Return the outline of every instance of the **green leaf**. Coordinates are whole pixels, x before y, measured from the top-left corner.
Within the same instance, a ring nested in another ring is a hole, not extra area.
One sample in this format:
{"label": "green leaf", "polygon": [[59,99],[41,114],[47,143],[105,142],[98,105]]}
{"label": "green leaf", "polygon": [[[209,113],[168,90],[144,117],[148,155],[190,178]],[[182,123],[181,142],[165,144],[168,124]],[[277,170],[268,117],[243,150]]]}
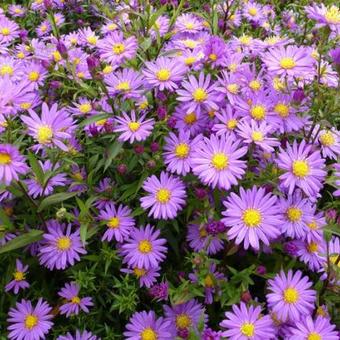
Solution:
{"label": "green leaf", "polygon": [[112,115],[113,114],[105,113],[101,113],[103,114],[98,114],[88,118],[84,120],[79,124],[78,123],[79,128],[81,128],[96,122],[100,120],[106,119],[111,117]]}
{"label": "green leaf", "polygon": [[112,162],[118,154],[119,154],[123,147],[122,143],[115,141],[114,143],[109,146],[107,154],[108,154],[108,156],[105,163],[104,170],[105,171],[106,171],[108,167],[112,164]]}
{"label": "green leaf", "polygon": [[41,166],[33,153],[29,152],[27,157],[28,157],[29,162],[34,174],[36,177],[39,183],[42,185],[44,184],[44,172]]}
{"label": "green leaf", "polygon": [[0,217],[1,223],[5,226],[7,230],[13,230],[14,228],[12,223],[10,219],[2,208],[0,208]]}
{"label": "green leaf", "polygon": [[38,208],[37,211],[40,212],[49,206],[57,203],[62,202],[77,195],[79,193],[77,192],[72,192],[68,193],[59,193],[49,196],[44,199],[43,199]]}
{"label": "green leaf", "polygon": [[33,229],[28,232],[17,237],[11,240],[2,247],[0,249],[0,254],[8,252],[28,245],[34,242],[39,241],[42,237],[43,231]]}

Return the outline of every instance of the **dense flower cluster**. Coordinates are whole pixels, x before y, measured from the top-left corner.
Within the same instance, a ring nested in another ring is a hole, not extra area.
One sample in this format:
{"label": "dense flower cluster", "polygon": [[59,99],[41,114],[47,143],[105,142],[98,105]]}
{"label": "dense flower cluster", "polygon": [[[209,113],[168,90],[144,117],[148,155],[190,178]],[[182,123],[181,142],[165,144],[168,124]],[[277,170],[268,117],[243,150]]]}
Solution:
{"label": "dense flower cluster", "polygon": [[141,2],[133,0],[121,1],[33,0],[22,5],[3,0],[0,9],[0,290],[0,337],[16,340],[37,340],[42,339],[77,340],[115,339],[142,340],[200,339],[280,339],[339,340],[337,307],[340,278],[339,200],[340,188],[339,76],[340,72],[340,13],[338,5],[313,2],[307,5],[295,3],[270,5],[263,1],[214,1],[210,2],[166,0]]}

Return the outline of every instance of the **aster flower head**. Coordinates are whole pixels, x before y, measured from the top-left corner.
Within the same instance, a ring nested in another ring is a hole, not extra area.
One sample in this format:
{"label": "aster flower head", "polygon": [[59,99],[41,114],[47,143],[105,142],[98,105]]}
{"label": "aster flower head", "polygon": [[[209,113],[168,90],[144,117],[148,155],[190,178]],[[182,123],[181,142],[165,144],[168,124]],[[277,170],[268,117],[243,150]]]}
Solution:
{"label": "aster flower head", "polygon": [[239,159],[247,153],[247,146],[239,147],[240,142],[224,136],[217,136],[213,134],[209,138],[205,137],[194,149],[194,153],[192,157],[192,170],[194,174],[198,176],[203,183],[209,185],[213,188],[217,187],[228,191],[232,185],[236,185],[245,173],[246,162]]}
{"label": "aster flower head", "polygon": [[86,313],[90,313],[88,307],[93,306],[92,297],[86,297],[80,298],[79,295],[80,288],[78,284],[72,282],[70,283],[66,283],[64,287],[58,292],[58,295],[65,299],[67,302],[60,306],[59,310],[61,314],[65,314],[66,317],[69,317],[73,315],[78,315],[81,310]]}
{"label": "aster flower head", "polygon": [[323,186],[323,182],[326,175],[325,166],[325,160],[321,158],[320,152],[317,150],[313,151],[312,145],[308,145],[303,139],[299,144],[295,139],[292,146],[288,144],[286,150],[280,149],[277,162],[279,168],[285,172],[279,177],[283,186],[288,189],[289,194],[293,193],[294,189],[301,188],[306,195],[311,197],[312,199],[316,197]]}
{"label": "aster flower head", "polygon": [[176,20],[175,27],[175,31],[180,32],[192,33],[196,33],[203,29],[203,27],[202,20],[191,13],[184,13],[179,16]]}
{"label": "aster flower head", "polygon": [[335,5],[336,4],[327,7],[322,3],[318,4],[314,3],[310,6],[306,6],[305,9],[306,13],[309,18],[317,21],[319,27],[327,25],[331,28],[330,29],[334,31],[338,31],[340,23],[340,12],[339,7]]}
{"label": "aster flower head", "polygon": [[220,327],[228,329],[222,332],[222,336],[232,340],[245,339],[243,340],[250,339],[258,340],[265,339],[277,339],[276,330],[272,320],[270,316],[266,315],[261,315],[261,306],[254,307],[254,306],[247,307],[245,303],[241,301],[240,305],[232,305],[232,312],[225,312],[226,319],[221,322]]}
{"label": "aster flower head", "polygon": [[2,41],[2,43],[8,44],[12,42],[15,39],[19,37],[19,28],[18,24],[14,21],[11,20],[4,16],[0,16],[0,41]]}
{"label": "aster flower head", "polygon": [[19,290],[28,288],[30,285],[26,280],[25,276],[26,276],[28,268],[28,265],[23,265],[21,261],[18,258],[16,261],[16,269],[13,274],[13,280],[8,283],[5,288],[5,291],[8,292],[8,291],[13,290],[14,294],[18,294]]}
{"label": "aster flower head", "polygon": [[41,116],[39,117],[36,112],[31,109],[29,111],[29,116],[21,116],[22,121],[27,125],[29,134],[39,143],[35,148],[40,149],[46,147],[51,147],[55,146],[66,152],[68,149],[64,142],[72,138],[72,132],[75,127],[72,119],[64,109],[58,110],[58,104],[56,103],[49,108],[46,103],[43,103]]}
{"label": "aster flower head", "polygon": [[143,184],[143,188],[148,194],[140,199],[141,205],[144,210],[151,208],[148,215],[158,219],[172,219],[176,217],[178,213],[183,207],[185,205],[186,193],[184,183],[180,179],[165,172],[161,172],[159,180],[154,174],[146,179]]}
{"label": "aster flower head", "polygon": [[140,288],[141,287],[145,287],[144,286],[148,288],[152,287],[157,281],[157,279],[160,275],[159,270],[160,272],[160,267],[146,269],[144,268],[135,267],[130,269],[128,268],[126,269],[124,268],[120,270],[125,273],[131,274],[138,279]]}
{"label": "aster flower head", "polygon": [[219,95],[216,91],[216,83],[211,83],[211,76],[209,73],[206,77],[202,71],[199,75],[198,80],[193,75],[189,75],[187,80],[183,81],[181,85],[182,88],[177,90],[178,97],[177,98],[178,101],[188,103],[187,112],[197,112],[199,113],[202,109],[206,109],[207,111],[214,110],[218,110],[218,103],[221,99]]}
{"label": "aster flower head", "polygon": [[240,117],[240,115],[234,112],[231,105],[227,105],[225,109],[224,109],[219,110],[215,115],[215,119],[216,117],[215,123],[212,127],[212,130],[217,136],[224,135],[228,138],[232,137],[232,138],[236,139],[236,130]]}
{"label": "aster flower head", "polygon": [[166,282],[161,282],[161,283],[153,285],[149,290],[149,293],[151,297],[152,297],[158,301],[166,300],[168,299],[169,289],[169,284]]}
{"label": "aster flower head", "polygon": [[272,279],[268,281],[268,290],[271,292],[267,294],[267,300],[268,306],[280,321],[292,321],[297,320],[304,315],[309,315],[314,309],[316,298],[316,292],[310,288],[312,287],[312,283],[307,276],[303,276],[302,271],[296,271],[295,273],[291,270],[286,274],[282,271]]}
{"label": "aster flower head", "polygon": [[246,3],[245,3],[243,7],[242,14],[248,21],[255,23],[260,23],[264,21],[264,16],[265,16],[261,5],[254,1],[250,1]]}
{"label": "aster flower head", "polygon": [[217,36],[211,36],[211,37],[206,43],[203,50],[207,61],[212,68],[217,67],[222,65],[224,61],[224,57],[226,53],[226,45],[223,39],[222,39]]}
{"label": "aster flower head", "polygon": [[43,234],[43,238],[38,254],[40,263],[51,270],[56,269],[64,269],[69,266],[80,260],[80,254],[85,254],[86,252],[80,238],[80,230],[78,229],[72,233],[72,225],[61,224],[54,220],[47,221],[47,232]]}
{"label": "aster flower head", "polygon": [[311,56],[308,50],[304,47],[299,47],[292,45],[285,47],[280,46],[280,47],[270,49],[270,50],[262,55],[262,60],[267,67],[268,71],[273,74],[280,76],[297,77],[303,77],[307,75],[311,72],[311,65],[315,65],[315,60]]}
{"label": "aster flower head", "polygon": [[150,268],[157,268],[161,262],[165,259],[165,253],[167,252],[166,241],[164,238],[160,238],[160,231],[149,225],[146,225],[146,227],[136,228],[132,228],[129,239],[124,242],[121,247],[121,253],[124,258],[124,262],[128,264],[131,268],[144,268],[147,270]]}
{"label": "aster flower head", "polygon": [[179,63],[176,58],[158,57],[155,62],[146,62],[145,65],[146,66],[143,72],[146,80],[150,86],[154,88],[157,87],[161,91],[166,90],[173,91],[178,88],[178,84],[182,79],[187,70],[183,64]]}
{"label": "aster flower head", "polygon": [[124,338],[127,340],[134,340],[138,339],[143,340],[154,340],[158,339],[163,340],[171,340],[172,338],[169,328],[170,322],[163,319],[163,317],[157,318],[156,314],[152,311],[147,312],[145,311],[134,313],[126,326],[126,330],[124,333]]}
{"label": "aster flower head", "polygon": [[340,153],[340,132],[334,128],[330,129],[323,129],[318,133],[317,138],[320,144],[321,148],[321,152],[324,157],[328,157],[332,159],[336,159],[339,157]]}
{"label": "aster flower head", "polygon": [[303,262],[308,266],[311,271],[318,271],[325,265],[326,261],[326,256],[325,258],[326,250],[326,245],[324,240],[311,241],[305,241],[295,240],[295,244],[297,247],[296,255],[299,259],[299,260]]}
{"label": "aster flower head", "polygon": [[113,238],[119,242],[123,242],[129,235],[132,227],[134,227],[135,223],[134,219],[131,216],[131,210],[127,207],[120,205],[117,208],[113,203],[109,202],[101,209],[98,217],[101,221],[105,221],[107,228],[102,238],[102,241],[106,240],[110,242]]}
{"label": "aster flower head", "polygon": [[177,173],[179,175],[186,175],[190,170],[191,161],[193,146],[201,139],[201,135],[196,136],[192,141],[190,138],[190,131],[180,130],[178,137],[175,133],[170,133],[169,136],[165,137],[165,143],[163,155],[164,159],[164,162],[167,166],[167,170],[173,173]]}
{"label": "aster flower head", "polygon": [[280,208],[277,202],[277,197],[269,193],[265,194],[265,189],[253,186],[253,188],[245,190],[241,187],[239,196],[232,192],[224,203],[227,210],[222,213],[225,217],[221,220],[229,228],[228,235],[229,239],[235,239],[236,244],[243,242],[245,250],[250,246],[255,249],[259,249],[259,240],[268,246],[272,240],[278,237],[282,233],[279,226],[282,222],[280,215]]}
{"label": "aster flower head", "polygon": [[53,324],[50,320],[51,320],[53,316],[50,313],[52,309],[41,297],[35,306],[32,305],[31,301],[22,299],[21,302],[17,302],[15,307],[12,307],[8,313],[9,317],[7,321],[9,322],[8,331],[9,333],[7,338],[16,340],[14,339],[30,340],[34,339],[38,340],[41,339],[45,339],[47,335]]}
{"label": "aster flower head", "polygon": [[288,328],[289,339],[292,340],[308,339],[309,340],[320,340],[324,339],[331,340],[339,340],[339,335],[336,329],[336,326],[330,323],[329,319],[321,316],[318,316],[314,319],[309,315],[301,317],[299,320],[294,320],[294,324]]}
{"label": "aster flower head", "polygon": [[151,133],[153,129],[154,123],[154,119],[145,119],[146,114],[142,114],[138,119],[134,110],[132,110],[130,116],[124,112],[122,112],[122,117],[116,117],[115,119],[116,125],[113,132],[119,132],[120,134],[118,138],[121,141],[129,141],[129,143],[133,143],[135,140],[138,142],[145,140]]}
{"label": "aster flower head", "polygon": [[160,15],[156,20],[150,30],[150,35],[152,39],[157,39],[158,35],[160,37],[162,37],[167,33],[169,29],[169,25],[170,21],[168,17],[164,15]]}
{"label": "aster flower head", "polygon": [[43,85],[47,76],[48,72],[46,70],[41,64],[42,63],[33,62],[29,62],[23,69],[23,78],[25,82],[26,82],[35,90],[39,88],[39,86]]}
{"label": "aster flower head", "polygon": [[0,144],[0,182],[4,183],[8,185],[14,180],[18,180],[20,175],[26,174],[29,169],[25,162],[25,158],[20,154],[18,149],[14,146],[10,144]]}
{"label": "aster flower head", "polygon": [[69,332],[65,335],[58,336],[57,340],[99,340],[101,339],[94,335],[90,332],[86,330],[82,331],[76,330],[76,333],[73,335],[70,333]]}
{"label": "aster flower head", "polygon": [[242,79],[240,79],[239,75],[235,73],[225,71],[221,71],[221,75],[218,79],[216,90],[217,91],[225,94],[231,105],[238,101],[241,92],[242,84]]}

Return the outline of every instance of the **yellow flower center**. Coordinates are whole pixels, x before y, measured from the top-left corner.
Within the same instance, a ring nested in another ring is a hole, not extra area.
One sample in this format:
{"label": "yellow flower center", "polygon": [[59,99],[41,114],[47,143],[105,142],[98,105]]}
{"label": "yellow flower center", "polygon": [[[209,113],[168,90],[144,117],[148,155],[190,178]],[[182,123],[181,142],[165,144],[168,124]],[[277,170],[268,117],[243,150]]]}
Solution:
{"label": "yellow flower center", "polygon": [[72,174],[72,178],[79,182],[83,180],[83,177],[81,173],[79,172],[74,173]]}
{"label": "yellow flower center", "polygon": [[14,280],[16,281],[20,281],[24,280],[25,276],[24,272],[19,271],[15,271],[17,272],[14,272],[13,277],[14,275]]}
{"label": "yellow flower center", "polygon": [[18,52],[17,54],[17,58],[22,59],[26,58],[25,57],[25,54],[22,52]]}
{"label": "yellow flower center", "polygon": [[188,154],[189,154],[190,148],[187,143],[181,143],[177,145],[175,149],[175,153],[176,157],[180,158],[182,159],[187,158]]}
{"label": "yellow flower center", "polygon": [[115,43],[117,44],[114,44],[112,48],[113,52],[115,55],[119,55],[123,53],[125,51],[125,47],[124,44],[120,43]]}
{"label": "yellow flower center", "polygon": [[134,121],[128,123],[128,125],[129,129],[133,132],[135,132],[139,129],[141,124],[138,122],[132,122]]}
{"label": "yellow flower center", "polygon": [[279,114],[280,117],[285,118],[289,116],[289,106],[286,105],[282,103],[279,103],[275,106],[274,111]]}
{"label": "yellow flower center", "polygon": [[52,54],[55,62],[58,62],[62,60],[62,57],[60,53],[58,52],[60,51],[54,51]]}
{"label": "yellow flower center", "polygon": [[146,270],[142,268],[137,268],[137,267],[132,270],[134,270],[134,274],[135,274],[137,278],[139,278],[145,275],[146,274]]}
{"label": "yellow flower center", "polygon": [[291,207],[287,209],[286,214],[288,218],[289,221],[294,222],[300,221],[302,216],[302,210],[296,207]]}
{"label": "yellow flower center", "polygon": [[315,220],[311,221],[313,222],[307,223],[307,225],[310,229],[315,230],[319,227],[318,226]]}
{"label": "yellow flower center", "polygon": [[248,208],[243,212],[242,219],[245,225],[250,228],[257,227],[258,227],[262,220],[262,217],[260,212],[258,209]]}
{"label": "yellow flower center", "polygon": [[156,194],[156,199],[158,203],[164,204],[169,202],[171,197],[171,191],[165,188],[162,188],[158,190]]}
{"label": "yellow flower center", "polygon": [[250,36],[244,35],[240,37],[239,40],[241,44],[245,45],[249,45],[251,41],[252,38]]}
{"label": "yellow flower center", "polygon": [[261,86],[261,83],[257,80],[253,80],[249,83],[249,87],[253,90],[256,91],[260,90]]}
{"label": "yellow flower center", "polygon": [[227,168],[228,166],[229,161],[228,156],[223,153],[215,153],[212,158],[211,162],[213,166],[216,170],[223,170]]}
{"label": "yellow flower center", "polygon": [[254,16],[256,16],[257,12],[257,9],[253,7],[249,8],[248,11],[249,15]]}
{"label": "yellow flower center", "polygon": [[183,313],[176,316],[176,326],[181,329],[186,329],[190,327],[191,323],[191,318],[186,314]]}
{"label": "yellow flower center", "polygon": [[252,107],[250,112],[253,119],[254,118],[256,120],[263,120],[265,118],[266,112],[266,108],[262,105],[256,105]]}
{"label": "yellow flower center", "polygon": [[280,78],[276,77],[274,77],[273,82],[273,86],[276,91],[283,91],[286,87],[286,86],[284,82],[285,81],[280,80]]}
{"label": "yellow flower center", "polygon": [[53,136],[53,132],[51,128],[49,126],[45,125],[38,127],[37,135],[37,139],[40,144],[45,144],[50,143]]}
{"label": "yellow flower center", "polygon": [[209,55],[209,59],[212,61],[216,61],[217,59],[217,55],[213,53]]}
{"label": "yellow flower center", "polygon": [[193,112],[191,113],[189,113],[185,115],[184,120],[186,124],[190,125],[194,124],[197,120],[197,117],[195,113]]}
{"label": "yellow flower center", "polygon": [[290,287],[285,290],[284,291],[284,301],[287,303],[292,304],[297,302],[299,298],[299,294],[297,290],[294,288]]}
{"label": "yellow flower center", "polygon": [[24,323],[26,328],[30,330],[34,328],[38,323],[38,318],[37,316],[32,314],[28,314],[25,319]]}
{"label": "yellow flower center", "polygon": [[70,249],[71,245],[71,239],[69,237],[65,236],[57,239],[57,246],[58,250],[65,251],[69,249]]}
{"label": "yellow flower center", "polygon": [[96,45],[97,41],[98,40],[96,36],[88,36],[90,37],[86,37],[88,38],[86,39],[89,44],[92,45]]}
{"label": "yellow flower center", "polygon": [[8,65],[3,65],[0,69],[0,75],[5,76],[3,75],[7,75],[12,76],[14,72],[14,70],[12,66]]}
{"label": "yellow flower center", "polygon": [[235,119],[230,119],[227,123],[227,128],[231,130],[235,129],[237,126],[237,120]]}
{"label": "yellow flower center", "polygon": [[326,146],[330,146],[334,145],[335,141],[333,134],[329,131],[321,135],[319,139],[322,145]]}
{"label": "yellow flower center", "polygon": [[[329,258],[331,263],[332,263],[334,266],[337,260],[338,256],[339,255],[331,255]],[[337,264],[337,268],[338,266],[340,269],[340,262],[338,262]]]}
{"label": "yellow flower center", "polygon": [[113,71],[113,67],[109,65],[108,65],[104,67],[103,72],[104,74],[108,74],[112,72]]}
{"label": "yellow flower center", "polygon": [[47,25],[43,24],[40,28],[40,29],[43,33],[47,31],[47,27],[48,29]]}
{"label": "yellow flower center", "polygon": [[272,45],[280,41],[281,40],[280,37],[272,36],[273,37],[269,37],[265,39],[266,40],[264,41],[270,45]]}
{"label": "yellow flower center", "polygon": [[325,311],[322,306],[319,306],[316,311],[316,315],[318,316],[327,317],[327,313]]}
{"label": "yellow flower center", "polygon": [[147,240],[143,240],[139,242],[138,248],[141,253],[146,254],[151,252],[153,247],[152,246],[151,242]]}
{"label": "yellow flower center", "polygon": [[313,253],[317,252],[318,248],[318,244],[314,242],[310,242],[312,243],[308,244],[307,248],[309,252]]}
{"label": "yellow flower center", "polygon": [[258,131],[254,131],[252,134],[252,139],[254,142],[258,142],[263,141],[264,138],[262,132]]}
{"label": "yellow flower center", "polygon": [[7,36],[11,34],[9,33],[11,33],[9,28],[5,27],[1,29],[1,33],[3,36]]}
{"label": "yellow flower center", "polygon": [[303,178],[309,174],[310,169],[307,161],[302,160],[298,160],[293,162],[292,170],[294,175],[300,178]]}
{"label": "yellow flower center", "polygon": [[204,227],[199,230],[199,234],[200,238],[203,238],[207,236],[208,234],[205,228]]}
{"label": "yellow flower center", "polygon": [[328,23],[333,24],[339,24],[340,22],[340,13],[339,8],[335,6],[331,6],[327,11],[325,14],[325,17]]}
{"label": "yellow flower center", "polygon": [[7,153],[0,153],[0,165],[6,165],[11,163],[11,156]]}
{"label": "yellow flower center", "polygon": [[241,332],[244,336],[251,337],[255,334],[254,333],[255,327],[253,323],[249,323],[245,322],[247,323],[243,323],[240,329]]}
{"label": "yellow flower center", "polygon": [[130,89],[130,83],[127,81],[123,81],[125,82],[120,82],[116,87],[117,90],[125,91],[129,91]]}
{"label": "yellow flower center", "polygon": [[291,58],[289,57],[286,57],[282,58],[280,62],[280,66],[284,69],[286,69],[286,70],[294,68],[296,65],[295,61]]}
{"label": "yellow flower center", "polygon": [[239,86],[236,84],[235,83],[227,85],[227,89],[230,93],[235,94],[237,94],[239,89]]}
{"label": "yellow flower center", "polygon": [[83,103],[85,104],[81,104],[79,107],[80,112],[85,114],[90,112],[92,109],[92,107],[90,103]]}
{"label": "yellow flower center", "polygon": [[320,336],[319,334],[315,332],[311,332],[308,336],[307,340],[322,340],[321,334]]}
{"label": "yellow flower center", "polygon": [[192,65],[195,61],[196,63],[196,58],[194,57],[187,57],[184,61],[186,65]]}
{"label": "yellow flower center", "polygon": [[235,72],[237,69],[237,64],[233,63],[232,63],[228,65],[228,69],[232,72]]}
{"label": "yellow flower center", "polygon": [[27,110],[30,108],[31,108],[32,104],[33,103],[27,102],[23,102],[25,103],[20,104],[20,106],[22,109]]}
{"label": "yellow flower center", "polygon": [[74,304],[79,304],[81,300],[80,299],[78,296],[74,296],[73,298],[72,296],[71,302]]}
{"label": "yellow flower center", "polygon": [[40,76],[39,72],[33,71],[34,72],[30,72],[28,75],[28,79],[31,81],[33,81],[33,82],[38,80]]}
{"label": "yellow flower center", "polygon": [[192,49],[196,47],[199,43],[196,41],[191,39],[187,39],[182,41],[185,46]]}
{"label": "yellow flower center", "polygon": [[159,81],[165,81],[169,80],[169,79],[171,75],[170,71],[167,69],[164,68],[157,71],[156,76]]}
{"label": "yellow flower center", "polygon": [[108,30],[112,31],[116,29],[117,27],[117,25],[113,23],[112,23],[107,26]]}
{"label": "yellow flower center", "polygon": [[143,330],[140,335],[141,336],[141,340],[157,340],[158,338],[157,334],[152,328],[148,327]]}
{"label": "yellow flower center", "polygon": [[112,218],[111,218],[107,224],[108,227],[113,229],[118,228],[120,223],[120,219],[118,217],[114,217]]}
{"label": "yellow flower center", "polygon": [[193,97],[196,102],[202,102],[206,100],[208,95],[207,96],[207,92],[202,88],[197,88],[193,93]]}
{"label": "yellow flower center", "polygon": [[84,72],[78,72],[76,75],[77,77],[81,79],[85,77],[85,76]]}
{"label": "yellow flower center", "polygon": [[214,280],[212,276],[212,274],[209,274],[205,277],[204,282],[204,286],[208,288],[212,288],[214,285]]}

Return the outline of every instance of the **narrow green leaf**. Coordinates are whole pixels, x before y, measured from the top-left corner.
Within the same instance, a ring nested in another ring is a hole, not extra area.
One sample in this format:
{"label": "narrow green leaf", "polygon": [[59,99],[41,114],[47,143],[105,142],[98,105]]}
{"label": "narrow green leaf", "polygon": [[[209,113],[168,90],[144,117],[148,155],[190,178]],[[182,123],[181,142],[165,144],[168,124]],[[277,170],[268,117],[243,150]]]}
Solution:
{"label": "narrow green leaf", "polygon": [[42,237],[43,231],[34,229],[13,239],[8,242],[2,247],[0,249],[0,254],[8,252],[28,245],[34,242],[39,241]]}
{"label": "narrow green leaf", "polygon": [[42,185],[44,184],[44,172],[40,164],[37,159],[33,153],[29,152],[27,157],[28,157],[29,162],[34,174],[36,177],[39,183]]}
{"label": "narrow green leaf", "polygon": [[0,208],[0,217],[1,223],[5,226],[7,230],[13,230],[14,228],[12,223],[10,219],[2,208]]}
{"label": "narrow green leaf", "polygon": [[108,167],[112,164],[112,162],[118,154],[119,154],[123,147],[122,143],[115,141],[114,143],[109,146],[107,154],[108,154],[108,156],[105,163],[104,170],[105,171],[106,171]]}
{"label": "narrow green leaf", "polygon": [[88,118],[84,120],[79,124],[77,125],[81,128],[86,126],[92,123],[94,123],[100,120],[106,119],[112,116],[112,114],[106,113],[101,113]]}
{"label": "narrow green leaf", "polygon": [[62,202],[77,195],[79,193],[75,192],[72,192],[68,193],[58,193],[47,197],[43,199],[38,208],[38,212],[40,212],[46,208],[47,207],[54,204]]}

